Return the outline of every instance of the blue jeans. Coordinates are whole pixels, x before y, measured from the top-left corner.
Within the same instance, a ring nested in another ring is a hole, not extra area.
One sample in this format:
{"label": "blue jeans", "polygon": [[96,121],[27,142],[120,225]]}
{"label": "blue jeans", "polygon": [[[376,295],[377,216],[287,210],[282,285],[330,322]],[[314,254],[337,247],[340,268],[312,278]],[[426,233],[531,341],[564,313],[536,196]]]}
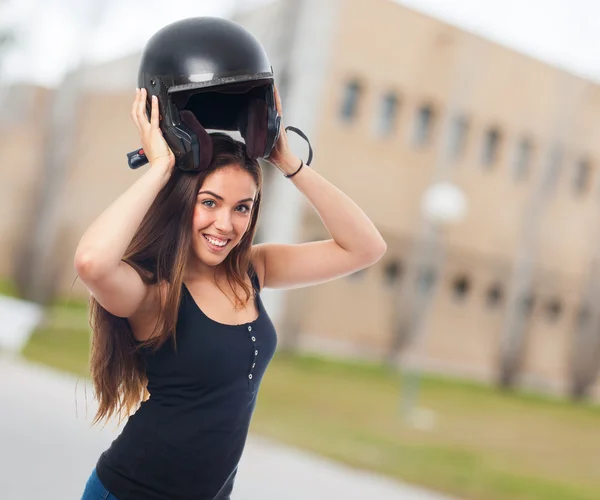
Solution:
{"label": "blue jeans", "polygon": [[81,500],[119,500],[107,490],[101,482],[97,475],[95,467],[94,468],[86,484]]}

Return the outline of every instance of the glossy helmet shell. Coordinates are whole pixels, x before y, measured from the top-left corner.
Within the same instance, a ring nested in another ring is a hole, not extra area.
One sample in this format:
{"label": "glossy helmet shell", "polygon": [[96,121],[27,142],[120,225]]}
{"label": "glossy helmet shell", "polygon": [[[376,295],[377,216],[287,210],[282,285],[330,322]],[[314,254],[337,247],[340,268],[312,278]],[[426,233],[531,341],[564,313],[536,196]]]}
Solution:
{"label": "glossy helmet shell", "polygon": [[251,33],[237,23],[225,19],[212,17],[198,17],[177,21],[164,27],[152,36],[143,50],[138,73],[138,85],[148,90],[148,107],[152,95],[158,96],[162,131],[176,158],[176,165],[185,170],[194,170],[206,165],[212,156],[212,143],[205,129],[238,130],[245,139],[249,157],[268,157],[278,137],[280,120],[275,107],[273,70],[263,46]]}

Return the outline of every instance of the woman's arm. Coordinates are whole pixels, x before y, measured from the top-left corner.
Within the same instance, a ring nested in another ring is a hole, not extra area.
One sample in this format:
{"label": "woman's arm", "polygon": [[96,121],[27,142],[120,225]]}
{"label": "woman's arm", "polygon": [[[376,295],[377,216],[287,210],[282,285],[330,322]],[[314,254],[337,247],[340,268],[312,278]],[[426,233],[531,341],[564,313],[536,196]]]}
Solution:
{"label": "woman's arm", "polygon": [[[385,241],[372,222],[354,201],[312,169],[304,167],[297,175],[290,179],[306,197],[318,214],[332,237],[330,240],[291,245],[266,243],[254,246],[253,251],[257,266],[262,272],[264,288],[292,288],[317,284],[347,275],[376,263],[385,254],[387,247]],[[286,168],[287,173],[295,170]],[[297,159],[296,168],[301,161]]]}
{"label": "woman's arm", "polygon": [[80,274],[103,274],[117,268],[138,227],[158,193],[167,182],[174,166],[174,157],[163,138],[159,128],[158,100],[152,99],[151,121],[147,118],[145,109],[146,97],[146,89],[136,90],[136,95],[131,112],[131,117],[139,131],[146,154],[152,167],[101,214],[86,231],[81,239],[75,254],[75,265]]}
{"label": "woman's arm", "polygon": [[143,90],[137,91],[131,113],[132,119],[140,132],[144,149],[151,165],[150,169],[143,175],[99,216],[84,233],[75,252],[74,265],[79,277],[102,306],[113,314],[122,317],[127,317],[137,311],[148,295],[148,287],[134,269],[122,260],[128,246],[145,215],[158,194],[170,177],[175,161],[173,154],[164,140],[158,126],[158,105],[155,99],[152,103],[151,121],[147,118],[145,108],[146,94]]}
{"label": "woman's arm", "polygon": [[87,229],[79,242],[75,255],[75,267],[80,275],[93,276],[103,275],[113,270],[119,265],[124,254],[143,218],[159,192],[166,183],[170,174],[170,168],[163,162],[154,165],[146,172],[104,211]]}
{"label": "woman's arm", "polygon": [[[291,288],[317,284],[343,276],[374,264],[383,256],[387,248],[385,241],[372,222],[353,200],[315,171],[304,166],[299,172],[290,179],[309,201],[318,214],[332,237],[331,240],[294,245],[274,244],[266,244],[256,245],[253,249],[253,259],[258,270],[262,272],[264,287],[275,288]],[[291,153],[287,144],[287,137],[282,124],[280,137],[269,160],[273,164],[286,175],[296,172],[301,160]],[[276,93],[278,108],[281,115],[281,104]]]}

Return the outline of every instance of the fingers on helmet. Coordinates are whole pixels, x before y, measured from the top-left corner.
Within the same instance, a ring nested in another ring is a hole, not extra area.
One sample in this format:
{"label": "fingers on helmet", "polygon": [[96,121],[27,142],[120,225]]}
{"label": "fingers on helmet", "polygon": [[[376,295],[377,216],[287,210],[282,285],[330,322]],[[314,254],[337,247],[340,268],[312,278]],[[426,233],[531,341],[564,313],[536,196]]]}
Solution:
{"label": "fingers on helmet", "polygon": [[148,126],[149,124],[148,118],[146,112],[146,98],[147,94],[145,89],[143,87],[141,90],[141,95],[138,103],[137,116],[139,122],[141,126]]}
{"label": "fingers on helmet", "polygon": [[158,100],[156,96],[152,96],[151,103],[151,127],[155,129],[159,129],[159,111]]}
{"label": "fingers on helmet", "polygon": [[139,128],[140,127],[137,116],[137,111],[139,103],[140,95],[140,89],[136,89],[136,94],[131,110],[130,115],[132,120],[137,128]]}

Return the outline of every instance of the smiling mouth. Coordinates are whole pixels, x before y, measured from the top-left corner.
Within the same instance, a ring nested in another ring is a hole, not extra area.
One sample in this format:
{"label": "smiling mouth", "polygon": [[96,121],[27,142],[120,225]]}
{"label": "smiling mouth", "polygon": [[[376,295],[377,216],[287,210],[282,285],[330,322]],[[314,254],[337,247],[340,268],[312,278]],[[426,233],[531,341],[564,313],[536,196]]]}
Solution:
{"label": "smiling mouth", "polygon": [[209,235],[203,234],[204,239],[206,240],[210,248],[216,251],[218,251],[224,249],[231,240],[229,239],[225,239],[219,238]]}

